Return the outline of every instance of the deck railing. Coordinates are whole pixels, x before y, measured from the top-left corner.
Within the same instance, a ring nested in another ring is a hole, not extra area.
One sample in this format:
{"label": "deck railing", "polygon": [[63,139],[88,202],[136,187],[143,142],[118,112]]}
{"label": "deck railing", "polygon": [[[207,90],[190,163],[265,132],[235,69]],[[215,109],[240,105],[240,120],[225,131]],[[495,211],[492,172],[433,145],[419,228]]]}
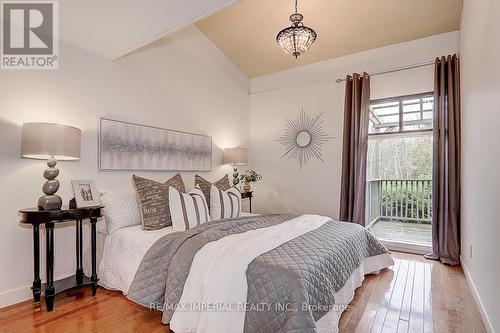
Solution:
{"label": "deck railing", "polygon": [[395,220],[418,223],[431,223],[432,215],[432,180],[383,179],[367,181],[366,202],[366,219],[367,223],[375,222],[381,219],[388,220]]}

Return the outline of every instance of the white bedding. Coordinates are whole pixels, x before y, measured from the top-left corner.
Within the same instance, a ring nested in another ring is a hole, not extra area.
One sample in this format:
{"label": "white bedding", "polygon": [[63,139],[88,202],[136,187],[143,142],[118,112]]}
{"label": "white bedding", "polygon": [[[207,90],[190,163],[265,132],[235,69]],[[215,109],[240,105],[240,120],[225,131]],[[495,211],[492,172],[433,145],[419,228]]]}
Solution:
{"label": "white bedding", "polygon": [[111,234],[106,236],[101,260],[98,270],[99,285],[109,289],[122,291],[126,295],[142,259],[150,247],[159,239],[165,235],[174,232],[172,227],[167,227],[162,229],[147,231],[143,230],[139,224],[134,226],[126,227],[118,230]]}
{"label": "white bedding", "polygon": [[[170,323],[170,329],[179,333],[210,333],[214,332],[225,333],[244,332],[245,307],[247,292],[246,270],[251,261],[260,255],[269,251],[292,239],[317,228],[327,222],[330,218],[314,215],[302,215],[302,216],[272,227],[253,230],[240,234],[230,235],[213,242],[207,244],[196,253],[179,303],[179,310],[175,311]],[[354,271],[344,285],[335,295],[336,306],[317,322],[318,332],[338,333],[338,322],[342,313],[353,298],[355,289],[361,285],[365,275],[393,265],[393,260],[389,253],[365,258],[360,266]],[[230,307],[225,310],[218,309],[214,311],[198,310],[203,303]]]}
{"label": "white bedding", "polygon": [[317,215],[303,215],[274,226],[252,230],[243,233],[230,235],[205,245],[195,255],[189,274],[185,283],[181,299],[179,303],[180,308],[206,304],[219,304],[234,305],[234,308],[228,311],[205,311],[181,310],[175,311],[170,323],[170,328],[174,331],[180,333],[195,333],[224,332],[231,333],[244,331],[245,313],[245,306],[247,298],[247,284],[246,273],[248,265],[257,257],[287,242],[308,232],[318,228],[331,219],[331,218]]}
{"label": "white bedding", "polygon": [[[119,229],[108,235],[104,221],[98,223],[97,244],[97,272],[99,280],[98,284],[107,289],[122,291],[126,295],[141,261],[148,250],[158,239],[169,233],[173,232],[172,226],[158,230],[144,231],[139,224]],[[90,249],[86,248],[84,270],[87,276],[91,276],[90,255]],[[241,217],[248,216],[254,216],[258,214],[241,213]]]}

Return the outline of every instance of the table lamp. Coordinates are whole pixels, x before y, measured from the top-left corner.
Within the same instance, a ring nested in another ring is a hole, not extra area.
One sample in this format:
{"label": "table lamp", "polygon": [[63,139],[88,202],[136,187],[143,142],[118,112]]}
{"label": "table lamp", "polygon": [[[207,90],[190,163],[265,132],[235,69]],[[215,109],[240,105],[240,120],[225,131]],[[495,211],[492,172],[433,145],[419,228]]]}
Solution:
{"label": "table lamp", "polygon": [[59,182],[56,178],[59,174],[59,170],[56,166],[58,160],[80,160],[81,138],[81,130],[71,126],[62,125],[54,123],[33,122],[23,124],[22,128],[21,149],[22,158],[39,159],[47,160],[47,164],[48,168],[44,171],[43,176],[46,180],[42,188],[44,195],[38,199],[38,208],[41,210],[55,210],[60,209],[62,205],[62,198],[56,194],[60,186]]}
{"label": "table lamp", "polygon": [[247,164],[247,148],[240,148],[228,148],[224,149],[224,164],[229,164],[233,166],[233,185],[236,186],[239,182],[238,171],[237,166]]}

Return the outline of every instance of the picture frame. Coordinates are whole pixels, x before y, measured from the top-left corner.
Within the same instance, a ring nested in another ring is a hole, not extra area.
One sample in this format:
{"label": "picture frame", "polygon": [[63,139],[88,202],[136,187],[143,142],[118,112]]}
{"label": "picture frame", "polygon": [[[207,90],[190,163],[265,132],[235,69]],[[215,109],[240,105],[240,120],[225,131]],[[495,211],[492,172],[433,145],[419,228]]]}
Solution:
{"label": "picture frame", "polygon": [[212,171],[212,136],[174,130],[101,117],[99,128],[98,153],[98,165],[99,171]]}
{"label": "picture frame", "polygon": [[101,205],[100,194],[96,188],[95,184],[93,180],[72,180],[71,182],[74,196],[77,208],[92,207],[99,206]]}

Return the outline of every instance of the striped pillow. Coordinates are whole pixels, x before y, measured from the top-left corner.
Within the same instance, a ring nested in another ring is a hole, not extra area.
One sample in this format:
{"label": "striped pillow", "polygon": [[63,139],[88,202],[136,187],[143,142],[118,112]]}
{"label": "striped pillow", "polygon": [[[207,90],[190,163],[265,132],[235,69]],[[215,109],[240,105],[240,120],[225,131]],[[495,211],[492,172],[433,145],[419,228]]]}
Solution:
{"label": "striped pillow", "polygon": [[200,187],[204,194],[210,210],[210,206],[211,202],[210,198],[211,186],[214,185],[224,191],[228,190],[231,187],[228,176],[226,173],[222,178],[213,183],[209,181],[198,175],[195,175],[195,187],[198,186]]}
{"label": "striped pillow", "polygon": [[211,192],[210,196],[211,200],[210,207],[210,213],[212,220],[216,220],[226,218],[232,218],[239,217],[241,213],[241,192],[237,188],[233,187],[225,191],[213,185],[211,187]]}
{"label": "striped pillow", "polygon": [[175,231],[183,231],[197,226],[204,223],[211,221],[209,213],[208,206],[202,191],[198,186],[187,194],[179,192],[175,187],[169,187],[169,203],[173,229]]}

